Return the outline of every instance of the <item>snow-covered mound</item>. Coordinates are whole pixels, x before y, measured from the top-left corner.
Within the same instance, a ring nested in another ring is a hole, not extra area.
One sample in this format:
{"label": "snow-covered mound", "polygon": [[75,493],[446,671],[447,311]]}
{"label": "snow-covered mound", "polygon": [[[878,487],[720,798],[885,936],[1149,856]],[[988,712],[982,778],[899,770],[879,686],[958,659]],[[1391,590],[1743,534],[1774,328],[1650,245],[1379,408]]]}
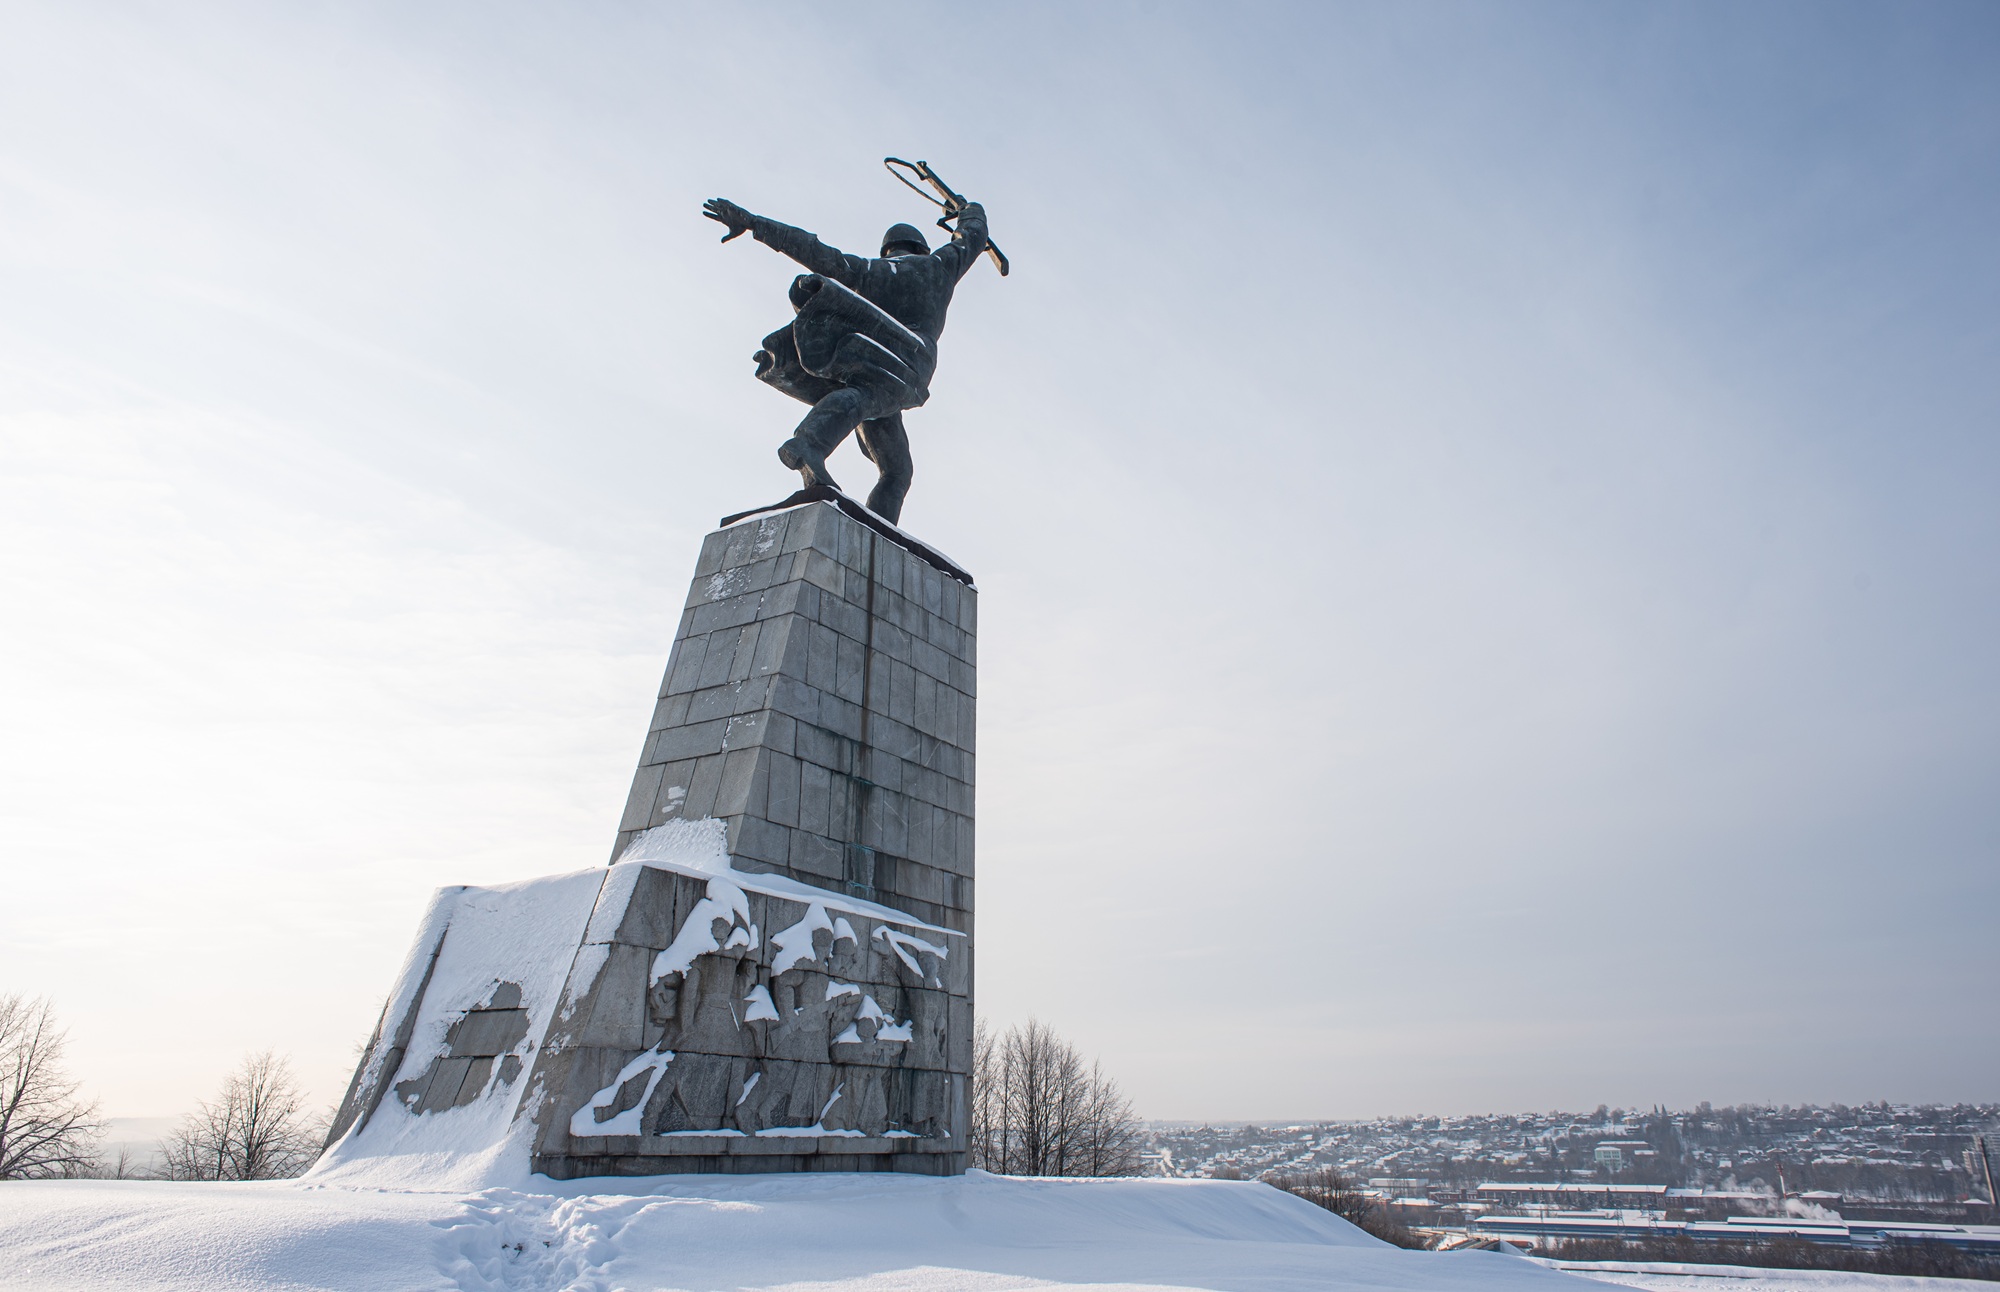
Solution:
{"label": "snow-covered mound", "polygon": [[430,1289],[815,1289],[974,1290],[1066,1286],[1246,1289],[1495,1290],[1594,1286],[1507,1253],[1407,1253],[1374,1240],[1330,1214],[1258,1182],[1148,1180],[1022,1180],[974,1173],[954,1178],[872,1175],[681,1176],[614,1181],[534,1182],[535,1192],[495,1188],[472,1194],[377,1191],[288,1183],[228,1185],[74,1181],[0,1184],[0,1286],[58,1292],[107,1289],[351,1289],[360,1292]]}

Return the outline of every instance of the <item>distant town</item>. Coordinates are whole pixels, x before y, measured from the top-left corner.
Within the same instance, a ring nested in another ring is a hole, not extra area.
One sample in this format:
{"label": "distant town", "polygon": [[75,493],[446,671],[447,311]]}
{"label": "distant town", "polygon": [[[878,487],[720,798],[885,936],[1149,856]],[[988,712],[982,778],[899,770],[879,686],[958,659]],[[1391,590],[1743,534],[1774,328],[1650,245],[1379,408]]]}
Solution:
{"label": "distant town", "polygon": [[1991,1255],[2000,1252],[2000,1217],[1993,1206],[1992,1159],[2000,1152],[2000,1104],[1925,1106],[1891,1104],[1717,1108],[1704,1103],[1691,1110],[1598,1108],[1594,1112],[1379,1119],[1349,1122],[1203,1125],[1151,1123],[1149,1168],[1167,1177],[1281,1178],[1332,1170],[1402,1224],[1430,1234],[1437,1245],[1500,1240],[1527,1248],[1582,1241],[1752,1242],[1779,1239],[1857,1247],[1923,1241]]}

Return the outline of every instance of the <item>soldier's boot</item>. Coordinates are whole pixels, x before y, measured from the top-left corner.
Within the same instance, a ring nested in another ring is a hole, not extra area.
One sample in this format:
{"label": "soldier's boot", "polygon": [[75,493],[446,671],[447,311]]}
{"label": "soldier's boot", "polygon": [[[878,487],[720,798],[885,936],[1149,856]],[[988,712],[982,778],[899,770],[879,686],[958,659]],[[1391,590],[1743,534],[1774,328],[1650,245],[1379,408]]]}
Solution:
{"label": "soldier's boot", "polygon": [[800,472],[806,484],[840,488],[826,469],[826,458],[856,428],[869,408],[869,399],[862,391],[849,387],[841,387],[831,391],[817,401],[789,439],[778,448],[778,456],[784,465]]}
{"label": "soldier's boot", "polygon": [[791,469],[799,471],[806,486],[820,485],[839,490],[838,485],[827,470],[824,454],[803,438],[795,435],[779,446],[777,454],[782,464]]}

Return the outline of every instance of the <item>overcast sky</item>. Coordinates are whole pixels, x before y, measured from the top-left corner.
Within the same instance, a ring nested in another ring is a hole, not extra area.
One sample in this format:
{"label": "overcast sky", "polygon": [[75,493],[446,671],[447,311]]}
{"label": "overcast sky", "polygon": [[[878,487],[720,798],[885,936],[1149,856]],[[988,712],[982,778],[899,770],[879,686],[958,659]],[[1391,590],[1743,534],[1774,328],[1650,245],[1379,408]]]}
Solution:
{"label": "overcast sky", "polygon": [[[795,487],[772,453],[800,410],[750,377],[758,337],[785,320],[790,265],[748,239],[720,247],[698,204],[720,194],[857,251],[927,210],[879,168],[883,154],[925,158],[987,210],[1016,272],[976,269],[960,287],[931,404],[908,417],[918,474],[903,522],[977,573],[982,591],[978,1003],[998,1023],[1040,1016],[1104,1061],[1151,1118],[1334,1116],[1665,1103],[2000,1099],[2000,237],[2000,10],[1988,3],[1259,5],[97,4],[9,4],[0,30],[0,990],[49,995],[71,1028],[72,1068],[117,1116],[178,1114],[252,1048],[288,1051],[320,1100],[337,1098],[432,889],[590,867],[607,855],[702,533]],[[851,447],[833,466],[860,493],[870,472]]]}

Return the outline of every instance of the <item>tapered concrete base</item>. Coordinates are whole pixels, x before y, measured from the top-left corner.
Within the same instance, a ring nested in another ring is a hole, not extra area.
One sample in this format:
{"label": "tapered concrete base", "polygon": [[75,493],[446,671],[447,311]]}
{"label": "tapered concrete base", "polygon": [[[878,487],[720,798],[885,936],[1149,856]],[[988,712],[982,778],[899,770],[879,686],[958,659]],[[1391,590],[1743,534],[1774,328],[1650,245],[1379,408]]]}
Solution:
{"label": "tapered concrete base", "polygon": [[616,865],[505,888],[444,890],[433,907],[334,1124],[341,1155],[522,1152],[547,1176],[824,1170],[953,1174],[964,1170],[972,1028],[973,591],[962,572],[886,526],[818,501],[742,521],[707,538],[621,826]]}

